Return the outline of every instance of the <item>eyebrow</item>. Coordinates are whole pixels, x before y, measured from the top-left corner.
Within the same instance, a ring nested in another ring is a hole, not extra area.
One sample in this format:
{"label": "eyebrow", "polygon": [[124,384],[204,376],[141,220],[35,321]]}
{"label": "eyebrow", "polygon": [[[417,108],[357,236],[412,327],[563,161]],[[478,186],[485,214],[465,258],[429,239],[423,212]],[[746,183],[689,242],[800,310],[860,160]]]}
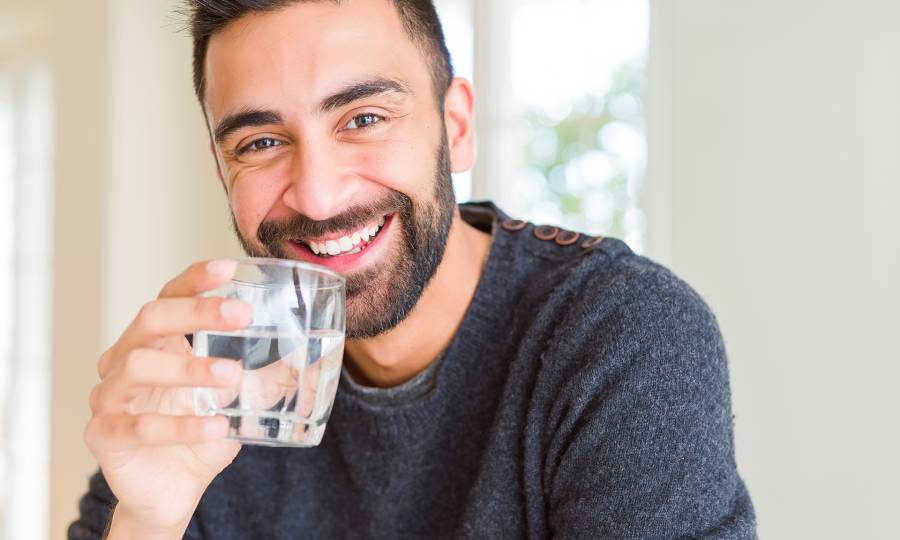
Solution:
{"label": "eyebrow", "polygon": [[336,93],[323,99],[318,107],[319,113],[327,113],[344,106],[364,98],[385,94],[398,94],[402,96],[406,96],[411,95],[411,92],[406,84],[401,81],[381,77],[360,82],[352,83]]}
{"label": "eyebrow", "polygon": [[278,112],[270,110],[254,109],[244,109],[233,114],[227,116],[217,124],[214,137],[217,144],[221,144],[230,134],[244,127],[283,123],[282,117]]}
{"label": "eyebrow", "polygon": [[[339,91],[323,99],[318,106],[318,113],[324,114],[362,99],[374,96],[388,94],[397,94],[401,96],[408,96],[412,94],[407,85],[401,81],[379,77],[360,82],[352,83]],[[283,118],[277,111],[260,109],[247,108],[225,117],[219,122],[214,131],[214,139],[217,144],[221,144],[229,135],[242,128],[247,127],[275,124],[283,124]]]}

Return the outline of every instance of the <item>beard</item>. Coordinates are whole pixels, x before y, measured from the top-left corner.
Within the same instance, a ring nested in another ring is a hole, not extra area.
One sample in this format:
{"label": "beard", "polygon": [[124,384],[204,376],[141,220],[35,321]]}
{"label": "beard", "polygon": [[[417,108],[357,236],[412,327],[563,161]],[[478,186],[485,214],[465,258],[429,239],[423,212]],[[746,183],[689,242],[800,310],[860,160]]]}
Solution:
{"label": "beard", "polygon": [[416,204],[405,194],[391,190],[381,199],[372,203],[353,207],[328,220],[314,221],[300,214],[283,221],[264,221],[258,226],[256,243],[250,242],[242,235],[232,211],[231,216],[235,233],[247,255],[253,257],[292,258],[282,245],[292,239],[324,236],[331,233],[357,229],[389,214],[394,214],[394,222],[400,225],[394,244],[384,254],[381,260],[363,270],[345,275],[346,281],[347,337],[351,339],[371,338],[384,333],[395,327],[406,318],[415,306],[442,261],[456,203],[453,191],[447,140],[445,135],[439,146],[435,161],[433,200]]}

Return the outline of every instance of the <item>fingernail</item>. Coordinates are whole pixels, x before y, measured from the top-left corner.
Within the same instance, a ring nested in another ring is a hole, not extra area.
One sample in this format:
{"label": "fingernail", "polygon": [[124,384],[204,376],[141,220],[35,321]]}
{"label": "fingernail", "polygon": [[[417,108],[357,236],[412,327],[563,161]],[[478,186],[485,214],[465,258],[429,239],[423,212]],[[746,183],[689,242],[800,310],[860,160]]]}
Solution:
{"label": "fingernail", "polygon": [[211,373],[217,378],[223,380],[229,380],[233,377],[237,370],[237,364],[235,361],[225,360],[217,361],[212,364],[210,368]]}
{"label": "fingernail", "polygon": [[242,320],[245,314],[245,310],[244,303],[238,300],[230,299],[222,303],[219,308],[222,316],[227,320],[234,321],[238,321]]}
{"label": "fingernail", "polygon": [[214,276],[223,277],[227,275],[232,275],[236,268],[236,261],[224,259],[214,260],[207,264],[207,269],[208,273]]}
{"label": "fingernail", "polygon": [[217,419],[209,419],[205,424],[203,429],[206,436],[210,438],[217,438],[222,437],[227,434],[227,425]]}

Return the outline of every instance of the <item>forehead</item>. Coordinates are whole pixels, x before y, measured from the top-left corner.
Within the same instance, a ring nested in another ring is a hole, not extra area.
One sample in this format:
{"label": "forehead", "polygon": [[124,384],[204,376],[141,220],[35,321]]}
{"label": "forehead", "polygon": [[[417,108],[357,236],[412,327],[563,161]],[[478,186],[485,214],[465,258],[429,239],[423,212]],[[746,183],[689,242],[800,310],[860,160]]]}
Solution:
{"label": "forehead", "polygon": [[229,24],[210,39],[205,65],[207,111],[213,119],[236,107],[249,106],[289,106],[312,111],[318,99],[350,82],[367,79],[377,76],[404,80],[415,95],[430,90],[429,71],[424,59],[405,31],[396,9],[390,0],[353,0],[339,4],[328,1],[299,2],[272,12],[251,13]]}

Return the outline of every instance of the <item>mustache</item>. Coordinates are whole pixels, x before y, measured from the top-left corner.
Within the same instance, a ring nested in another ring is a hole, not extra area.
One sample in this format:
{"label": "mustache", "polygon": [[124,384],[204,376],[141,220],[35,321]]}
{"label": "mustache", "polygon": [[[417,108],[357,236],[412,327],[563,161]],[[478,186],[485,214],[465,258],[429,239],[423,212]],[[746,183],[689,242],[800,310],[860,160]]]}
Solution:
{"label": "mustache", "polygon": [[286,220],[278,221],[264,221],[258,226],[257,237],[262,245],[271,248],[284,241],[294,239],[314,238],[361,228],[386,215],[396,213],[403,215],[409,215],[412,210],[412,200],[404,194],[395,191],[374,202],[354,206],[326,220],[313,220],[304,215],[299,214]]}

